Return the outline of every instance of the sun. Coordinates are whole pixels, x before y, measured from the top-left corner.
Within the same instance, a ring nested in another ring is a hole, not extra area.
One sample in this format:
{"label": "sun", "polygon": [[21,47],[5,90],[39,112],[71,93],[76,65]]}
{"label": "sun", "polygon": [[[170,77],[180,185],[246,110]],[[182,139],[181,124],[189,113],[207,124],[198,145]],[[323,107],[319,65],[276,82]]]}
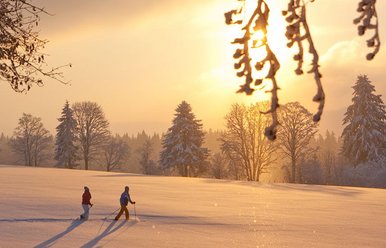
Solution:
{"label": "sun", "polygon": [[[286,24],[281,12],[281,9],[275,1],[266,0],[270,9],[270,13],[268,23],[267,30],[250,30],[250,38],[248,46],[248,52],[251,59],[250,65],[254,68],[257,62],[263,60],[267,55],[267,47],[261,45],[266,42],[274,53],[279,61],[281,66],[285,67],[292,61],[293,51],[287,48],[287,40],[285,36]],[[244,28],[256,8],[257,0],[246,0],[242,3],[243,7],[243,12],[241,12],[239,17],[243,22],[239,25],[228,25],[226,28],[225,35],[226,39],[230,41],[230,43],[237,38],[242,38],[245,34]],[[228,59],[232,59],[232,64],[227,67],[230,73],[234,73],[234,67],[232,66],[235,62],[232,57],[236,49],[241,49],[240,45],[229,44],[226,48],[227,52],[226,54],[231,54]],[[252,70],[253,78],[264,78],[268,73],[270,68],[268,63],[265,64],[262,70],[258,71],[256,70]],[[265,91],[270,89],[270,81],[265,79],[263,84],[255,87],[257,89],[254,94],[260,93],[265,94]],[[281,74],[290,74],[290,71],[281,71]],[[234,88],[233,84],[229,84],[232,91]]]}
{"label": "sun", "polygon": [[249,52],[251,57],[254,63],[255,62],[260,61],[264,59],[265,58],[267,54],[266,50],[264,46],[262,46],[267,38],[265,33],[261,30],[259,30],[253,33],[252,32],[251,38],[249,44],[250,47]]}
{"label": "sun", "polygon": [[261,40],[266,37],[265,36],[265,35],[263,31],[261,30],[257,30],[259,31],[256,31],[253,35],[252,39]]}
{"label": "sun", "polygon": [[[292,57],[289,50],[286,45],[287,41],[285,36],[286,26],[285,21],[282,15],[279,7],[275,1],[269,1],[270,13],[270,17],[268,21],[268,26],[267,33],[265,33],[261,30],[254,31],[254,33],[252,29],[250,49],[252,56],[256,59],[262,59],[266,54],[265,49],[260,49],[259,44],[263,39],[267,39],[268,43],[270,47],[276,55],[281,64],[283,63]],[[246,0],[244,4],[245,12],[245,20],[252,14],[256,7],[256,0]]]}

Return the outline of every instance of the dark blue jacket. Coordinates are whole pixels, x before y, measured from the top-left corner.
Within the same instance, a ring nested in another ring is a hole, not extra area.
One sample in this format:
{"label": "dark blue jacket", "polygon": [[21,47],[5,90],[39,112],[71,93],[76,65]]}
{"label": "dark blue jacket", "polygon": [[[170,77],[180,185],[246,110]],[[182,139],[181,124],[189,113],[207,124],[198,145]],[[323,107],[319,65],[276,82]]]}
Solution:
{"label": "dark blue jacket", "polygon": [[130,194],[125,191],[125,192],[122,193],[120,199],[120,204],[123,205],[127,206],[129,201],[132,205],[133,203],[133,202],[130,197]]}

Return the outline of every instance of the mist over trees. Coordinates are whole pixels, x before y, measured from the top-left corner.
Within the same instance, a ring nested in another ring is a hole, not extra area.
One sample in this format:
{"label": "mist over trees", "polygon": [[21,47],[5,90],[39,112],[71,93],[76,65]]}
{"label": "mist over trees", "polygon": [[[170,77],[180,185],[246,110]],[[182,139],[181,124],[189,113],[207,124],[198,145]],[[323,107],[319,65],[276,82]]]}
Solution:
{"label": "mist over trees", "polygon": [[157,165],[157,162],[151,158],[154,152],[153,144],[150,138],[147,138],[140,149],[139,150],[140,157],[139,163],[141,164],[143,173],[149,175],[153,174],[157,174],[159,173],[159,169]]}
{"label": "mist over trees", "polygon": [[[171,126],[165,134],[148,134],[144,131],[135,134],[112,135],[109,129],[109,123],[105,116],[101,106],[94,102],[79,102],[71,105],[66,101],[61,111],[56,130],[55,147],[53,138],[44,127],[41,119],[24,113],[19,122],[12,137],[0,135],[0,164],[18,164],[34,166],[51,166],[73,168],[83,161],[86,169],[139,173],[151,175],[167,175],[196,176],[220,179],[260,181],[265,182],[280,182],[378,187],[386,187],[385,139],[385,107],[380,96],[375,94],[375,89],[366,76],[359,76],[354,88],[353,104],[348,107],[344,121],[346,126],[340,139],[333,131],[327,130],[324,134],[318,133],[318,126],[312,120],[312,116],[307,109],[297,102],[292,102],[281,106],[278,114],[279,126],[277,139],[273,142],[264,137],[262,129],[270,122],[270,116],[263,113],[268,107],[266,102],[260,102],[248,106],[244,104],[236,103],[230,106],[228,114],[224,118],[224,129],[203,131],[203,124],[195,116],[190,105],[184,101],[178,105]],[[359,156],[363,160],[355,160],[362,151],[368,152],[366,156]],[[348,150],[357,152],[352,155]]]}
{"label": "mist over trees", "polygon": [[325,184],[333,184],[339,182],[341,176],[340,173],[340,169],[337,165],[342,164],[342,159],[340,155],[341,140],[336,137],[335,133],[327,130],[324,137],[320,133],[316,139],[315,144],[317,148],[317,154],[320,165],[323,172],[323,179]]}
{"label": "mist over trees", "polygon": [[111,136],[109,137],[109,141],[107,143],[103,148],[104,152],[104,162],[106,165],[106,171],[111,171],[111,170],[120,168],[124,163],[126,163],[129,157],[130,153],[130,149],[128,143],[122,139],[122,138],[117,135],[115,136]]}
{"label": "mist over trees", "polygon": [[0,136],[0,164],[19,164],[20,162],[12,148],[10,144],[11,142],[11,138],[1,133]]}
{"label": "mist over trees", "polygon": [[209,171],[210,169],[210,174],[213,175],[214,178],[219,179],[223,179],[228,177],[228,176],[233,172],[229,171],[228,164],[229,163],[227,158],[224,153],[217,152],[211,157]]}

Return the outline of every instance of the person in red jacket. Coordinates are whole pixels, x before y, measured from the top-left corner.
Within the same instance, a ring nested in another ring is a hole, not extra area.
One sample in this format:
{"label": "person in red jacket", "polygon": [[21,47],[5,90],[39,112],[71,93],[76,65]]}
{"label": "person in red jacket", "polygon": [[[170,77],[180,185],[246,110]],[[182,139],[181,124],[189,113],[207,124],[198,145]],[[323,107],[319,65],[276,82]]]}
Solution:
{"label": "person in red jacket", "polygon": [[87,220],[89,216],[89,209],[94,205],[90,203],[91,197],[91,195],[88,187],[86,185],[84,188],[84,192],[82,196],[82,206],[84,210],[84,213],[80,215],[80,219]]}

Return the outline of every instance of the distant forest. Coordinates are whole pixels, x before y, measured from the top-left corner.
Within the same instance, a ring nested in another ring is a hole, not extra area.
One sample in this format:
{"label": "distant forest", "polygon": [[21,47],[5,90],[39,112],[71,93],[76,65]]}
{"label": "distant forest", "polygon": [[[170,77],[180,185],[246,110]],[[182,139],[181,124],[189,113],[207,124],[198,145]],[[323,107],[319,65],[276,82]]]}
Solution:
{"label": "distant forest", "polygon": [[[144,131],[143,131],[135,135],[123,134],[124,135],[115,134],[120,139],[126,141],[129,147],[129,155],[126,160],[122,162],[120,166],[111,171],[138,173],[143,173],[141,163],[140,165],[141,155],[140,151],[147,139],[151,141],[152,146],[152,150],[150,159],[157,162],[159,161],[159,155],[162,149],[162,134],[156,133],[152,134],[148,134]],[[0,164],[11,165],[24,165],[24,160],[19,157],[12,149],[10,145],[11,137],[5,135],[1,132],[0,137]],[[211,129],[205,133],[205,145],[211,152],[215,153],[220,152],[220,143],[219,139],[221,135],[221,131],[213,131]],[[49,155],[42,161],[39,166],[46,167],[63,167],[57,165],[57,162],[54,158],[54,152],[55,140],[51,139],[49,147]],[[93,161],[92,170],[106,170],[103,159]],[[77,167],[78,169],[82,169],[81,163]]]}
{"label": "distant forest", "polygon": [[348,107],[343,119],[343,131],[340,135],[330,131],[321,134],[317,123],[313,121],[312,114],[298,102],[290,102],[280,106],[278,113],[279,126],[274,141],[270,141],[264,133],[270,130],[271,116],[264,113],[269,107],[269,102],[259,102],[249,105],[237,103],[232,104],[224,119],[224,127],[220,130],[204,130],[201,120],[197,119],[190,104],[183,100],[176,108],[172,124],[164,133],[149,134],[144,131],[135,135],[112,133],[101,106],[94,102],[77,102],[71,105],[66,100],[54,136],[45,128],[41,119],[24,112],[11,138],[0,134],[0,164],[55,167],[73,169],[98,170],[170,176],[196,177],[263,182],[279,182],[377,187],[386,187],[386,108],[380,95],[375,94],[375,89],[366,75],[359,75],[355,84],[352,104]]}

